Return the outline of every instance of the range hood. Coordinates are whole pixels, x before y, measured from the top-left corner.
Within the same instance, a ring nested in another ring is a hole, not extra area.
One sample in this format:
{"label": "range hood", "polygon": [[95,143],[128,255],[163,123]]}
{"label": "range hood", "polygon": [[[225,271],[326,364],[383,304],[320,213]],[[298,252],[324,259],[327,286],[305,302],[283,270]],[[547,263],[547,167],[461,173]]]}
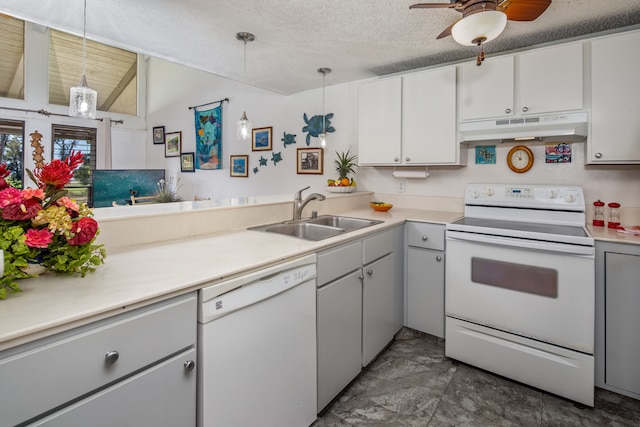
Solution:
{"label": "range hood", "polygon": [[461,137],[460,142],[491,140],[503,140],[528,139],[554,137],[567,137],[584,139],[587,135],[587,112],[578,112],[576,113],[561,113],[533,116],[520,117],[492,120],[460,123],[459,130]]}

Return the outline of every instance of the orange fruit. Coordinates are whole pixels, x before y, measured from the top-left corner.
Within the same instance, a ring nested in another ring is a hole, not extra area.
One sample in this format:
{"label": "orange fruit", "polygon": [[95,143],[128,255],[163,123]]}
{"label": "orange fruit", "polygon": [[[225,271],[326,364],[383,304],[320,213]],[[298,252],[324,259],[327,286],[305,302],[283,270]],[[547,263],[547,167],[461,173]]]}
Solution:
{"label": "orange fruit", "polygon": [[349,186],[350,184],[350,180],[347,178],[342,178],[340,182],[341,185],[344,186]]}

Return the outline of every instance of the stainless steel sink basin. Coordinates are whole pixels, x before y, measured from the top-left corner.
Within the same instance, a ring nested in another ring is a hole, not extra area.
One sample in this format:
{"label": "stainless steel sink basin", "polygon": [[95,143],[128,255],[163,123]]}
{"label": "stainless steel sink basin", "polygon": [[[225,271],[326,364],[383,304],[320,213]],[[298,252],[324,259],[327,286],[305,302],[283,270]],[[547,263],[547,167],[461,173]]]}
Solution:
{"label": "stainless steel sink basin", "polygon": [[248,228],[249,230],[269,232],[291,236],[312,241],[317,241],[336,236],[347,232],[382,223],[383,221],[328,215],[324,215],[316,218],[296,221],[290,221],[279,223],[257,226]]}
{"label": "stainless steel sink basin", "polygon": [[312,219],[307,220],[307,223],[335,227],[344,229],[346,231],[356,230],[362,228],[381,223],[382,221],[340,216],[328,215],[325,215]]}

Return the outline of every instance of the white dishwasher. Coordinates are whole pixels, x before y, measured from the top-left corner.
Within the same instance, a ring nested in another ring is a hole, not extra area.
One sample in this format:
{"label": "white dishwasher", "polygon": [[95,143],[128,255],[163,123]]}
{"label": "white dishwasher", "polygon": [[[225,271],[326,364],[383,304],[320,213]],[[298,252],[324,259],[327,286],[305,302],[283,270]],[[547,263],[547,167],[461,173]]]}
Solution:
{"label": "white dishwasher", "polygon": [[311,425],[316,419],[317,384],[316,373],[316,257],[314,254],[276,265],[204,288],[199,293],[198,318],[198,427],[291,426],[299,427]]}

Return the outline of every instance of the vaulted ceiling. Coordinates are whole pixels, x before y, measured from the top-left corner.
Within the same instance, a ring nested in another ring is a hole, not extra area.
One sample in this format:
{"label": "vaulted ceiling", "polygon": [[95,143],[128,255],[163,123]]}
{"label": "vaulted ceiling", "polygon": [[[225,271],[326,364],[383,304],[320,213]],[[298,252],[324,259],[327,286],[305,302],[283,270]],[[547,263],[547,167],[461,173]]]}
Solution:
{"label": "vaulted ceiling", "polygon": [[[323,66],[334,70],[326,79],[328,85],[473,58],[476,54],[476,48],[459,46],[451,37],[435,40],[441,31],[461,16],[453,9],[408,9],[417,1],[406,0],[139,0],[87,0],[87,36],[91,39],[140,53],[172,61],[285,94],[290,94],[322,86],[322,76],[316,70]],[[509,21],[503,34],[485,46],[487,55],[623,28],[640,25],[640,0],[553,0],[548,9],[533,22]],[[36,0],[1,0],[0,12],[78,35],[82,34],[83,0],[48,1]],[[243,73],[243,44],[236,39],[236,32],[253,32],[256,40],[247,44],[246,69]],[[444,3],[448,0],[431,0]]]}

